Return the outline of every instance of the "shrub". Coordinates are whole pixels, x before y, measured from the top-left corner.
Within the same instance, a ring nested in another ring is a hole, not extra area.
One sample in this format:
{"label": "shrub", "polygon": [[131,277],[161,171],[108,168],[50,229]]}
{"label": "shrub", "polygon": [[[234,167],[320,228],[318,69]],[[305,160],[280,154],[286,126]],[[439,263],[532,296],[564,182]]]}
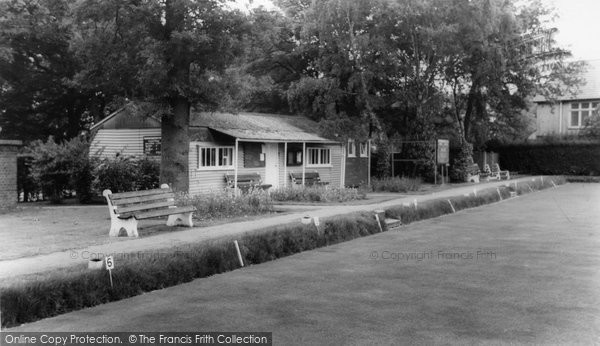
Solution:
{"label": "shrub", "polygon": [[113,193],[159,188],[160,162],[145,157],[140,159],[132,157],[118,156],[114,158],[106,158],[99,160],[94,170],[95,176],[94,187],[96,191],[100,193],[106,189],[110,189]]}
{"label": "shrub", "polygon": [[492,148],[499,153],[500,166],[504,169],[528,174],[553,175],[591,175],[596,176],[600,175],[600,143],[596,142],[589,142],[563,141],[565,142],[545,143],[536,143],[505,145]]}
{"label": "shrub", "polygon": [[66,142],[56,143],[51,136],[46,142],[39,140],[33,142],[26,148],[31,157],[31,176],[36,183],[42,190],[45,195],[50,196],[52,202],[56,203],[60,202],[64,190],[75,190],[81,202],[87,202],[91,197],[92,164],[88,156],[89,144],[86,140],[79,138],[75,138]]}
{"label": "shrub", "polygon": [[453,181],[457,181],[462,182],[467,181],[468,174],[468,170],[469,166],[473,164],[473,147],[469,142],[463,141],[457,153],[455,158],[453,158],[449,173],[450,177]]}
{"label": "shrub", "polygon": [[266,213],[273,212],[273,205],[269,196],[268,192],[258,189],[250,189],[247,193],[236,195],[230,190],[224,189],[193,196],[182,194],[178,195],[177,200],[177,205],[194,205],[198,211],[194,214],[201,219],[215,219],[262,214]]}
{"label": "shrub", "polygon": [[271,193],[271,198],[276,201],[316,202],[342,202],[365,199],[366,197],[366,193],[363,188],[342,188],[323,186],[290,186],[290,187],[274,189]]}
{"label": "shrub", "polygon": [[381,191],[394,192],[401,192],[418,191],[421,187],[422,182],[420,178],[398,177],[392,177],[390,178],[373,178],[371,182],[372,190],[377,192]]}

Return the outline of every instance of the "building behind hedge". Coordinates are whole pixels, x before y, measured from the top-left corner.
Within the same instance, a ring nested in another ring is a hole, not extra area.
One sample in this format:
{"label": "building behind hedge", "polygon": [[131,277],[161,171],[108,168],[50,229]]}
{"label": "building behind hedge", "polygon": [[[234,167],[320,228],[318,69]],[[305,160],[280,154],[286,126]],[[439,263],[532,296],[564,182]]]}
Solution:
{"label": "building behind hedge", "polygon": [[586,83],[579,87],[579,92],[575,95],[566,94],[558,98],[557,102],[554,105],[544,98],[540,96],[535,97],[533,101],[536,105],[536,131],[529,139],[535,139],[539,137],[558,135],[577,135],[585,125],[588,117],[596,110],[600,104],[600,59],[584,61],[587,63],[586,69],[581,76]]}
{"label": "building behind hedge", "polygon": [[[297,116],[251,113],[242,113],[236,114],[226,113],[192,112],[190,119],[189,168],[189,186],[191,195],[214,189],[223,189],[226,185],[225,174],[259,173],[264,184],[271,184],[273,188],[290,186],[292,182],[289,173],[318,172],[321,180],[333,187],[352,186],[369,183],[370,178],[369,169],[371,148],[369,142],[348,141],[344,143],[317,135],[318,124],[304,116]],[[90,152],[91,156],[110,158],[117,155],[153,157],[160,161],[161,151],[161,137],[160,120],[149,116],[132,115],[126,108],[122,108],[93,126]]]}

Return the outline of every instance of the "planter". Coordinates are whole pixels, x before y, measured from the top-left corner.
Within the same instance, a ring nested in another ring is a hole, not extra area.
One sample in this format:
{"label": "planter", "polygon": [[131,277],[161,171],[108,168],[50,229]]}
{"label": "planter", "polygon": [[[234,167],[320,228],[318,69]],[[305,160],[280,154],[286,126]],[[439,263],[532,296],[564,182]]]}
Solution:
{"label": "planter", "polygon": [[98,270],[103,269],[104,265],[104,261],[105,260],[96,258],[94,259],[90,259],[88,263],[88,269],[93,270]]}
{"label": "planter", "polygon": [[307,225],[312,223],[312,218],[308,216],[304,216],[303,218],[302,216],[301,223]]}

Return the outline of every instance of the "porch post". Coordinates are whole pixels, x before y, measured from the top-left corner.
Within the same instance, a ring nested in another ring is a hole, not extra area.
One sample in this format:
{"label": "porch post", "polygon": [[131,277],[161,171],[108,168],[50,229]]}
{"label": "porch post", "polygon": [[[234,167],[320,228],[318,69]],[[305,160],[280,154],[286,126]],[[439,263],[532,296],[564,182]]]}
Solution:
{"label": "porch post", "polygon": [[305,180],[306,162],[307,157],[306,148],[306,142],[303,142],[303,155],[302,178],[302,184],[303,188],[305,184]]}
{"label": "porch post", "polygon": [[287,186],[287,149],[287,142],[284,142],[284,188],[288,187]]}
{"label": "porch post", "polygon": [[238,170],[238,162],[239,144],[239,140],[237,137],[235,140],[235,150],[234,176],[234,192],[237,196],[238,192],[237,184]]}

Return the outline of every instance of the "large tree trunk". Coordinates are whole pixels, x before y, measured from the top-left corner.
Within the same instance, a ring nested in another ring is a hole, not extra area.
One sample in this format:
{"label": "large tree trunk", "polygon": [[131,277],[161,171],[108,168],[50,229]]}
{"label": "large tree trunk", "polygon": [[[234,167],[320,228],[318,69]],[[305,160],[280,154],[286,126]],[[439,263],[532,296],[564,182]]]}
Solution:
{"label": "large tree trunk", "polygon": [[162,134],[162,148],[161,163],[160,182],[169,184],[174,190],[184,192],[189,192],[189,128],[190,106],[188,101],[183,97],[178,97],[171,100],[171,106],[174,114],[163,115],[162,120],[161,130]]}
{"label": "large tree trunk", "polygon": [[185,2],[176,0],[165,0],[165,12],[164,39],[167,43],[168,51],[166,52],[167,62],[171,67],[167,73],[172,84],[169,89],[171,90],[168,102],[172,110],[172,114],[163,115],[161,129],[162,143],[161,167],[160,182],[169,184],[174,190],[182,192],[189,192],[189,131],[190,103],[187,97],[183,95],[179,89],[183,89],[189,84],[190,64],[190,58],[186,49],[186,42],[173,37],[173,32],[183,32],[185,28],[185,21],[186,9]]}

